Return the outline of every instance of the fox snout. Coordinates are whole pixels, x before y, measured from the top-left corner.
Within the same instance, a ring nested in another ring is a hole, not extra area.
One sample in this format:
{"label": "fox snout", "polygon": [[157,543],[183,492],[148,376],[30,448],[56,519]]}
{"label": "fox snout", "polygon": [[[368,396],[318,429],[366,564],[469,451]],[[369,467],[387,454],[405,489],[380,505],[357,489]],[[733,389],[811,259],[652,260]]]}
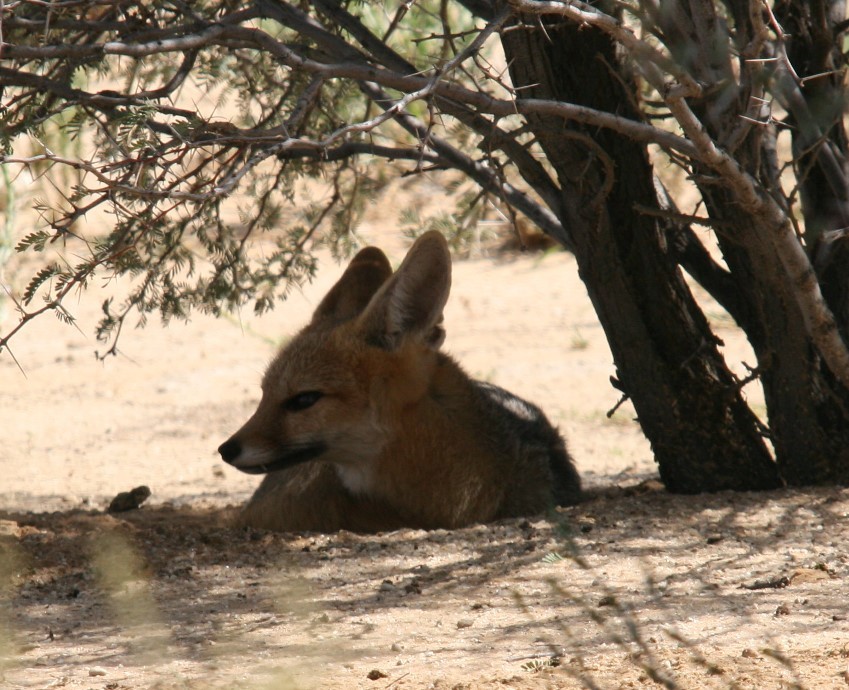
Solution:
{"label": "fox snout", "polygon": [[262,448],[244,445],[238,437],[234,436],[219,446],[218,451],[224,461],[243,472],[250,474],[262,474],[287,468],[316,458],[326,452],[327,446],[322,442],[291,444],[274,448]]}
{"label": "fox snout", "polygon": [[266,464],[245,465],[243,455],[243,446],[241,441],[234,437],[228,440],[219,446],[218,451],[224,461],[242,471],[249,474],[261,474],[267,472]]}
{"label": "fox snout", "polygon": [[229,439],[218,447],[218,452],[221,456],[223,460],[229,464],[234,465],[237,458],[241,455],[242,449],[242,443],[236,438]]}

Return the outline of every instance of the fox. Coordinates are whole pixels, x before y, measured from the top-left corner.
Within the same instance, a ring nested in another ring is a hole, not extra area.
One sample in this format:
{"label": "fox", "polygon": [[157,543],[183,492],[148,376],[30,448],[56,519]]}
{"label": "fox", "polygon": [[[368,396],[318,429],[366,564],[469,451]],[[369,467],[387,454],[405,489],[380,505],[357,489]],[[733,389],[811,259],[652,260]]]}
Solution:
{"label": "fox", "polygon": [[254,415],[217,450],[225,462],[245,473],[266,475],[235,521],[239,526],[283,532],[384,532],[402,528],[451,529],[513,517],[531,516],[580,501],[582,483],[562,436],[538,407],[493,384],[472,379],[442,348],[445,338],[443,311],[450,293],[452,263],[447,241],[437,230],[421,234],[394,273],[384,252],[375,246],[362,249],[318,305],[308,324],[279,351],[262,377],[260,401]]}

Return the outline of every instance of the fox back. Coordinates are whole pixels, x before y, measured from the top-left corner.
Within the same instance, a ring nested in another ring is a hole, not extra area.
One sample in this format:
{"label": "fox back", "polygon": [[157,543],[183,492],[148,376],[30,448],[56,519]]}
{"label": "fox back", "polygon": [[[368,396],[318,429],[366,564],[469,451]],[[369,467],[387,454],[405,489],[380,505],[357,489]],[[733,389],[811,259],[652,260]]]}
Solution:
{"label": "fox back", "polygon": [[557,504],[567,505],[580,499],[580,480],[559,433],[538,408],[496,386],[473,380],[440,348],[443,341],[442,312],[450,292],[451,262],[446,242],[438,232],[428,232],[417,240],[395,274],[381,250],[372,247],[362,250],[318,306],[309,324],[278,353],[263,378],[261,402],[252,418],[218,449],[225,461],[245,472],[267,474],[240,516],[240,524],[281,531],[382,531],[401,527],[450,528],[506,517],[538,514]]}

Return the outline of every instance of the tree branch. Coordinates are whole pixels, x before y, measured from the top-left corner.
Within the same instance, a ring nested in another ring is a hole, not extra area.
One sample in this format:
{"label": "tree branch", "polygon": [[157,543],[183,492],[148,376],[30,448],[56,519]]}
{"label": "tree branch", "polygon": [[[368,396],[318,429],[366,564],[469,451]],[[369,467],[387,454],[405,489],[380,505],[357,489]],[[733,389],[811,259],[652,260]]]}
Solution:
{"label": "tree branch", "polygon": [[664,89],[667,74],[671,76],[694,95],[701,93],[701,87],[674,59],[666,55],[650,44],[640,39],[621,19],[601,11],[588,3],[577,0],[566,2],[555,2],[535,0],[508,0],[509,5],[518,12],[539,15],[555,15],[565,17],[580,25],[588,25],[600,29],[631,53],[634,58],[634,64],[652,86],[661,93]]}
{"label": "tree branch", "polygon": [[[112,90],[106,90],[94,93],[75,88],[58,81],[24,71],[0,67],[0,86],[24,86],[55,94],[68,101],[70,105],[78,103],[88,105],[101,110],[110,110],[120,106],[134,106],[141,105],[148,101],[168,98],[180,87],[193,66],[197,51],[190,51],[181,66],[168,82],[160,88],[131,95],[125,95]],[[157,105],[158,111],[164,114],[187,119],[191,119],[197,116],[196,112],[165,105]]]}
{"label": "tree branch", "polygon": [[431,96],[437,96],[472,107],[478,111],[501,117],[519,114],[548,114],[590,125],[607,128],[644,143],[653,143],[691,157],[697,155],[696,148],[686,139],[652,126],[609,113],[567,103],[532,99],[517,101],[497,99],[486,94],[470,90],[457,84],[419,75],[403,75],[383,68],[346,63],[324,63],[300,55],[290,48],[259,29],[214,25],[195,34],[140,44],[131,44],[118,41],[89,45],[28,47],[3,44],[0,48],[0,57],[10,58],[88,57],[110,54],[140,57],[157,53],[182,51],[216,45],[235,47],[250,47],[267,50],[289,68],[320,76],[325,79],[346,78],[358,81],[369,81],[410,94],[417,93],[409,102]]}
{"label": "tree branch", "polygon": [[[428,136],[427,143],[449,167],[462,171],[487,191],[493,192],[522,212],[546,233],[571,250],[574,246],[570,235],[557,216],[548,209],[537,203],[528,195],[499,178],[492,169],[471,158],[440,138],[428,133],[426,124],[405,112],[397,117],[398,124],[421,140]],[[377,103],[387,102],[387,95],[374,84],[363,83],[360,88]]]}
{"label": "tree branch", "polygon": [[[458,119],[488,140],[493,148],[501,149],[516,166],[521,176],[543,199],[556,215],[561,203],[559,189],[538,160],[512,137],[494,122],[481,116],[479,108],[471,107],[459,100],[440,98],[437,91],[436,102],[442,111]],[[314,5],[355,38],[374,59],[393,72],[403,75],[414,75],[418,73],[418,69],[389,47],[369,30],[358,18],[352,15],[336,0],[317,0]],[[327,53],[334,56],[350,56],[358,63],[368,64],[365,56],[357,53],[338,36],[327,31],[296,8],[286,7],[286,14],[279,14],[279,7],[285,4],[274,0],[260,0],[264,9],[271,12],[273,17],[315,41]],[[511,107],[506,115],[515,115],[515,109]]]}
{"label": "tree branch", "polygon": [[831,371],[844,387],[849,388],[849,351],[843,341],[834,316],[823,298],[815,272],[800,242],[786,213],[770,195],[763,193],[758,184],[734,159],[717,147],[685,100],[686,89],[674,88],[664,95],[664,99],[675,118],[698,149],[700,159],[716,171],[752,218],[760,221],[753,224],[752,229],[762,241],[772,246],[785,270],[804,321],[807,332]]}

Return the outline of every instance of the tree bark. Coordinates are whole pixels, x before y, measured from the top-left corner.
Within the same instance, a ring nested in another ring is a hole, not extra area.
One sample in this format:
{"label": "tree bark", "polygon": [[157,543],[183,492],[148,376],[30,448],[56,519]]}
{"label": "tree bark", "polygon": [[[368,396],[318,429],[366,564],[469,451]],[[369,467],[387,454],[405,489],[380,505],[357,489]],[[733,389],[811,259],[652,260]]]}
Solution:
{"label": "tree bark", "polygon": [[[742,398],[739,387],[717,349],[717,342],[666,247],[663,223],[656,215],[637,212],[636,208],[659,209],[646,147],[614,132],[564,124],[561,119],[529,115],[528,122],[556,173],[562,192],[562,221],[573,237],[578,267],[609,341],[617,369],[618,385],[633,401],[642,429],[651,443],[663,482],[672,491],[689,493],[727,489],[765,489],[781,485],[777,469],[759,433],[758,422]],[[503,33],[502,40],[520,98],[554,99],[584,105],[638,120],[635,89],[619,62],[612,41],[593,27],[578,27],[569,22],[530,18],[525,26]]]}
{"label": "tree bark", "polygon": [[[823,364],[794,292],[801,288],[787,271],[768,238],[781,231],[762,214],[740,203],[734,190],[725,182],[696,164],[693,172],[710,218],[724,228],[716,237],[745,309],[734,314],[754,349],[768,413],[770,436],[781,477],[790,485],[849,483],[849,394]],[[847,188],[843,165],[846,137],[834,119],[824,128],[814,122],[806,96],[823,101],[823,93],[788,93],[799,88],[791,79],[781,86],[793,118],[802,123],[795,130],[800,165],[807,166],[807,180],[802,176],[802,196],[811,235],[817,245],[829,229],[847,224]],[[735,125],[757,93],[758,77],[743,74],[733,98],[714,93],[690,105],[714,140],[727,151],[733,147],[736,163],[760,184],[762,194],[781,189],[780,172],[763,153],[776,147],[776,129],[768,126],[751,127],[743,138],[734,138]],[[697,33],[709,45],[722,40],[713,2],[694,0],[689,3],[670,3],[660,21],[667,41],[681,46],[686,69],[702,83],[736,83],[730,63],[706,63],[685,50]],[[752,25],[748,2],[732,2],[738,51],[742,52],[753,40],[758,28]],[[785,18],[793,18],[795,32],[801,38],[813,35],[806,3],[784,3]],[[834,313],[838,302],[835,290],[823,295]],[[839,284],[845,289],[847,268],[845,263]],[[717,30],[716,40],[705,39],[706,31]],[[818,53],[810,44],[804,54],[810,57]],[[789,73],[777,73],[774,78],[789,80]],[[697,21],[706,17],[714,19],[699,27]],[[822,57],[808,64],[823,67]],[[813,2],[824,12],[824,2]]]}
{"label": "tree bark", "polygon": [[849,262],[849,176],[847,172],[847,137],[843,120],[846,96],[841,69],[845,67],[845,60],[836,40],[836,27],[846,16],[846,0],[813,0],[809,2],[794,0],[778,0],[773,12],[786,34],[786,54],[795,73],[802,81],[797,83],[785,72],[783,99],[788,111],[796,170],[805,225],[804,238],[825,298],[839,323],[844,339],[849,331],[849,283],[846,279]]}

